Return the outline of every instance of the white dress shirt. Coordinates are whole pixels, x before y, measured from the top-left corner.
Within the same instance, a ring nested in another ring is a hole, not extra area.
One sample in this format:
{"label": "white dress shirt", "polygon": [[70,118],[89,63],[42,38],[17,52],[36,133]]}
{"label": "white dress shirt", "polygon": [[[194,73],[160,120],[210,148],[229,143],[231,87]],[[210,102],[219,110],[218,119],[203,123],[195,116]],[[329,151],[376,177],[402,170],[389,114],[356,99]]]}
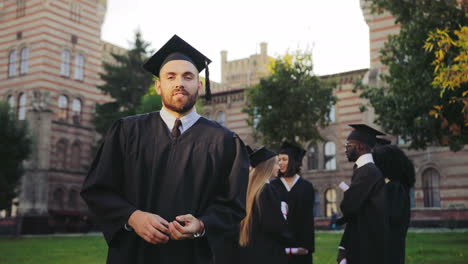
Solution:
{"label": "white dress shirt", "polygon": [[367,153],[362,155],[356,160],[355,164],[357,165],[357,168],[359,168],[369,163],[374,163],[374,161],[372,155],[373,154]]}
{"label": "white dress shirt", "polygon": [[[181,134],[182,134],[195,124],[201,116],[196,112],[196,108],[194,107],[191,112],[184,116],[180,118],[182,124],[179,128]],[[167,126],[169,130],[169,132],[171,132],[174,126],[175,120],[178,119],[171,114],[170,114],[167,109],[163,106],[160,112],[160,116]]]}

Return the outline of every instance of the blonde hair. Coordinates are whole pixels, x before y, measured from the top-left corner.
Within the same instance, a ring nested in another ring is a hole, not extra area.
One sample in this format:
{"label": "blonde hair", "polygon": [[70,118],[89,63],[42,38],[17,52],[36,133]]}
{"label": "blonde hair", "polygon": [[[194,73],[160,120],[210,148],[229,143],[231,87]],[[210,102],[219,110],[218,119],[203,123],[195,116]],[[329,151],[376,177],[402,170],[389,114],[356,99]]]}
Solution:
{"label": "blonde hair", "polygon": [[248,245],[250,241],[251,230],[252,224],[252,218],[254,206],[255,204],[258,209],[261,207],[259,197],[267,181],[274,173],[275,165],[278,161],[277,160],[277,155],[259,164],[249,172],[249,181],[247,190],[246,207],[246,214],[245,218],[241,221],[240,226],[240,231],[239,244],[244,247]]}

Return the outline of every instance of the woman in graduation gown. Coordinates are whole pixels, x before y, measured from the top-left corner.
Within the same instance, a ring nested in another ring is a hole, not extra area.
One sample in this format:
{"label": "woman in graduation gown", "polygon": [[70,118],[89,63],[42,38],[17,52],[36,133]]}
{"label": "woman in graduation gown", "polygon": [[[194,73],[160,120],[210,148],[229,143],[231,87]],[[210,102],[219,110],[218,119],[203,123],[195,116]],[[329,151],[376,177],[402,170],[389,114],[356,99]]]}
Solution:
{"label": "woman in graduation gown", "polygon": [[415,182],[415,172],[414,165],[401,149],[394,145],[380,145],[375,148],[373,152],[374,161],[381,171],[387,182],[385,186],[386,194],[388,216],[389,218],[390,238],[388,251],[389,253],[389,263],[394,264],[401,264],[405,263],[405,242],[410,219],[410,197],[409,193]]}
{"label": "woman in graduation gown", "polygon": [[282,145],[279,156],[279,163],[280,169],[279,174],[279,178],[273,180],[271,184],[277,188],[280,193],[281,199],[287,203],[289,208],[287,217],[290,230],[292,234],[293,238],[287,246],[288,256],[288,263],[297,264],[311,264],[313,260],[312,255],[315,248],[314,238],[315,234],[314,221],[314,210],[315,192],[312,184],[298,175],[300,172],[302,161],[306,151],[296,144],[285,141]]}
{"label": "woman in graduation gown", "polygon": [[279,169],[276,153],[265,148],[261,148],[250,155],[250,159],[252,168],[250,172],[246,204],[246,217],[241,221],[239,242],[240,246],[238,263],[247,264],[251,263],[286,264],[287,258],[285,251],[286,242],[290,237],[287,227],[287,222],[281,210],[281,201],[276,190],[272,185],[268,183],[269,178],[276,177]]}

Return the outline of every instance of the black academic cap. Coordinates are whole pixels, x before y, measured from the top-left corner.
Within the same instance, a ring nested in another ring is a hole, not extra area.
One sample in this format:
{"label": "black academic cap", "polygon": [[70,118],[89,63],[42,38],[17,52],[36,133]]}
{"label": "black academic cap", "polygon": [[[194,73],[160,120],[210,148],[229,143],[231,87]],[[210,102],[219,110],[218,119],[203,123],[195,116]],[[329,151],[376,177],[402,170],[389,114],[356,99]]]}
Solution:
{"label": "black academic cap", "polygon": [[370,147],[374,147],[376,143],[376,136],[381,135],[385,135],[385,134],[365,124],[350,124],[348,125],[354,128],[354,129],[350,134],[347,139],[350,140],[355,140],[365,144],[369,146]]}
{"label": "black academic cap", "polygon": [[376,137],[376,144],[379,145],[387,145],[391,144],[391,141],[387,139],[378,137]]}
{"label": "black academic cap", "polygon": [[248,155],[252,154],[254,152],[252,148],[248,145],[246,145],[246,148]]}
{"label": "black academic cap", "polygon": [[250,165],[253,167],[255,167],[262,162],[267,160],[277,155],[276,153],[264,147],[261,148],[255,151],[249,155]]}
{"label": "black academic cap", "polygon": [[144,63],[143,68],[154,75],[159,77],[160,71],[164,64],[172,60],[185,60],[191,62],[197,69],[200,72],[205,69],[205,81],[206,91],[205,98],[210,101],[211,97],[210,85],[208,64],[212,61],[196,49],[182,39],[176,35],[175,35],[165,44],[151,57]]}
{"label": "black academic cap", "polygon": [[280,154],[287,154],[291,156],[298,162],[301,163],[304,156],[306,152],[306,150],[302,148],[299,144],[292,142],[284,141],[281,146]]}

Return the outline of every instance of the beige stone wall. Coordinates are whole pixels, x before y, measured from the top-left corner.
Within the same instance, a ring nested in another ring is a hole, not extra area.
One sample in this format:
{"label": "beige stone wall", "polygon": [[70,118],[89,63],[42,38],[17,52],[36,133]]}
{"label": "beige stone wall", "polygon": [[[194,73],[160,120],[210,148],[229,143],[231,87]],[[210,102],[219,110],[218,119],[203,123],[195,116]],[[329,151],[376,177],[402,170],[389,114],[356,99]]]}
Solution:
{"label": "beige stone wall", "polygon": [[[36,0],[27,0],[23,4],[19,1],[2,1],[0,8],[0,88],[0,98],[5,99],[9,96],[13,96],[16,107],[18,103],[18,96],[23,92],[26,96],[26,116],[35,139],[33,158],[27,162],[27,171],[22,181],[20,199],[19,213],[23,215],[34,214],[47,214],[50,210],[81,211],[86,210],[80,197],[76,197],[78,205],[71,208],[67,203],[70,193],[79,189],[91,160],[91,147],[94,142],[95,135],[92,129],[91,121],[96,103],[106,102],[110,99],[101,93],[95,86],[101,82],[98,74],[102,72],[103,46],[100,37],[102,24],[106,8],[106,1]],[[27,74],[8,75],[9,52],[17,50],[17,72],[19,71],[20,51],[24,46],[29,49]],[[65,138],[69,143],[66,154],[67,166],[59,170],[55,167],[56,160],[61,159],[64,154],[56,152],[57,141]],[[78,163],[82,166],[77,170],[71,169],[69,165],[72,161],[71,144],[79,141],[81,150]],[[59,117],[58,98],[62,95],[68,97],[67,115],[65,119]],[[68,50],[70,55],[68,76],[61,75],[62,53],[64,49]],[[72,101],[78,98],[82,103],[80,121],[72,116]],[[58,208],[52,195],[59,185],[64,193],[63,202],[64,207]],[[84,57],[83,78],[74,78],[77,67],[76,57],[80,55]]]}

